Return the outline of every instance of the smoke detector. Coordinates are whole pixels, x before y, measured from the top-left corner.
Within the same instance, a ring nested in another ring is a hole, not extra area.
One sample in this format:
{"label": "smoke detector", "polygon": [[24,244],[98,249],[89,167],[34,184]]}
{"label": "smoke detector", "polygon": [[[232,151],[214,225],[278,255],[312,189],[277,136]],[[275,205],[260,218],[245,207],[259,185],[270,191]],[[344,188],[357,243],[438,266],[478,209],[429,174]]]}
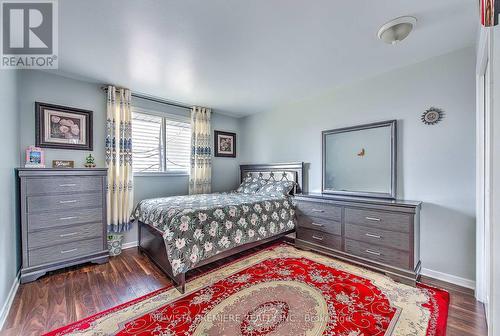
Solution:
{"label": "smoke detector", "polygon": [[405,39],[411,32],[415,26],[417,22],[416,18],[412,16],[403,16],[392,20],[382,25],[377,34],[378,38],[386,43],[391,44],[395,44]]}

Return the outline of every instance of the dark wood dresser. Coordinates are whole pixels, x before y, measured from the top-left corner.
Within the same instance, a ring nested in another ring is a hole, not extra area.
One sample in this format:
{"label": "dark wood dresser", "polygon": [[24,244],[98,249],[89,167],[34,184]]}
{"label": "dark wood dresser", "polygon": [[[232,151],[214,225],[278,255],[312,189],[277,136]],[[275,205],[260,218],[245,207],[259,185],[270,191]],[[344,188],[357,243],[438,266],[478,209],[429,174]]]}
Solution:
{"label": "dark wood dresser", "polygon": [[420,202],[397,201],[352,197],[344,197],[321,194],[300,194],[295,197],[297,207],[298,225],[296,231],[296,246],[299,248],[317,251],[382,272],[394,279],[414,286],[420,274],[421,264],[420,260],[419,221]]}
{"label": "dark wood dresser", "polygon": [[21,168],[17,170],[19,186],[22,254],[21,283],[33,281],[47,272],[53,270],[86,262],[105,263],[108,259],[108,254],[106,238],[106,198],[105,193],[107,174],[107,169],[55,169]]}

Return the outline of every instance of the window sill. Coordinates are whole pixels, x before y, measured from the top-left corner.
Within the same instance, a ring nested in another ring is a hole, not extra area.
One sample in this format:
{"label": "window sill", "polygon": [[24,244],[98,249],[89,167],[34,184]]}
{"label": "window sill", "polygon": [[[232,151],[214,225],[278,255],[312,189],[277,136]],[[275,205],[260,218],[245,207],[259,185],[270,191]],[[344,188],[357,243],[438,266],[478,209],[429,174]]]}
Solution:
{"label": "window sill", "polygon": [[138,172],[133,174],[135,178],[136,177],[167,177],[171,176],[172,177],[181,177],[185,176],[188,177],[189,175],[189,173],[185,173],[181,172],[177,173],[171,172]]}

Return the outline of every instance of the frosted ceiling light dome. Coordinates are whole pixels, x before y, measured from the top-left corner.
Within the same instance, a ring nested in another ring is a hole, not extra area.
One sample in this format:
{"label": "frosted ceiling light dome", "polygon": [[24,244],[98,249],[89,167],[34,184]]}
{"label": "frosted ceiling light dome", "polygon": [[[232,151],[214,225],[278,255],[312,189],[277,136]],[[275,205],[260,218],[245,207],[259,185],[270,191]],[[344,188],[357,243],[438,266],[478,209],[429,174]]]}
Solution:
{"label": "frosted ceiling light dome", "polygon": [[392,20],[384,24],[379,30],[377,36],[386,43],[391,44],[395,44],[403,40],[410,34],[417,22],[417,18],[410,16],[404,16]]}

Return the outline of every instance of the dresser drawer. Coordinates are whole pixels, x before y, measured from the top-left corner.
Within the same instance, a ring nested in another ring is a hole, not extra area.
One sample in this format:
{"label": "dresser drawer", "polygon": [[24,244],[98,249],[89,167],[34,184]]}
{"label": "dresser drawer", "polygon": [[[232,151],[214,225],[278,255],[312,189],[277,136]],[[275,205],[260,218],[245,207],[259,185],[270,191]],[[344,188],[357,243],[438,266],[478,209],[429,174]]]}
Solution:
{"label": "dresser drawer", "polygon": [[377,246],[373,244],[347,239],[345,241],[345,252],[354,255],[378,262],[392,266],[407,269],[409,268],[409,253],[385,247]]}
{"label": "dresser drawer", "polygon": [[342,216],[342,208],[326,203],[297,201],[297,208],[299,212],[305,215],[324,218],[333,220],[341,222]]}
{"label": "dresser drawer", "polygon": [[368,243],[375,244],[391,248],[399,249],[400,250],[409,251],[409,234],[405,233],[390,231],[382,230],[380,229],[348,224],[345,228],[345,234],[346,238],[348,238]]}
{"label": "dresser drawer", "polygon": [[57,228],[34,232],[29,235],[28,245],[28,249],[31,250],[38,248],[51,246],[59,244],[62,244],[77,240],[84,240],[92,238],[101,238],[102,242],[103,232],[103,223],[90,223],[92,224],[79,225]]}
{"label": "dresser drawer", "polygon": [[31,232],[42,229],[71,225],[75,225],[94,222],[100,222],[104,221],[102,208],[94,208],[92,209],[76,209],[68,211],[58,211],[46,213],[40,213],[28,214],[27,217],[28,231]]}
{"label": "dresser drawer", "polygon": [[102,193],[93,193],[91,194],[74,194],[64,195],[42,196],[33,196],[27,197],[27,211],[30,213],[49,210],[68,210],[76,208],[89,207],[93,207],[98,208],[102,207]]}
{"label": "dresser drawer", "polygon": [[296,232],[297,238],[301,240],[326,247],[332,249],[341,250],[342,246],[342,240],[341,236],[338,236],[314,230],[302,228],[299,227]]}
{"label": "dresser drawer", "polygon": [[311,229],[340,236],[342,233],[342,225],[340,221],[331,220],[318,217],[314,217],[299,215],[298,218],[298,225],[302,228]]}
{"label": "dresser drawer", "polygon": [[408,233],[410,229],[411,216],[407,214],[386,212],[368,210],[364,210],[347,208],[345,214],[345,223],[348,224],[359,225],[369,227],[373,227],[391,231],[396,231]]}
{"label": "dresser drawer", "polygon": [[102,178],[93,176],[73,177],[69,177],[55,176],[57,177],[37,178],[30,178],[27,182],[26,189],[26,193],[28,196],[35,195],[43,195],[61,193],[88,192],[102,192]]}
{"label": "dresser drawer", "polygon": [[88,254],[99,252],[103,250],[103,238],[96,238],[94,239],[84,240],[57,245],[28,251],[29,261],[30,266],[34,266],[49,263],[65,260],[87,255]]}

